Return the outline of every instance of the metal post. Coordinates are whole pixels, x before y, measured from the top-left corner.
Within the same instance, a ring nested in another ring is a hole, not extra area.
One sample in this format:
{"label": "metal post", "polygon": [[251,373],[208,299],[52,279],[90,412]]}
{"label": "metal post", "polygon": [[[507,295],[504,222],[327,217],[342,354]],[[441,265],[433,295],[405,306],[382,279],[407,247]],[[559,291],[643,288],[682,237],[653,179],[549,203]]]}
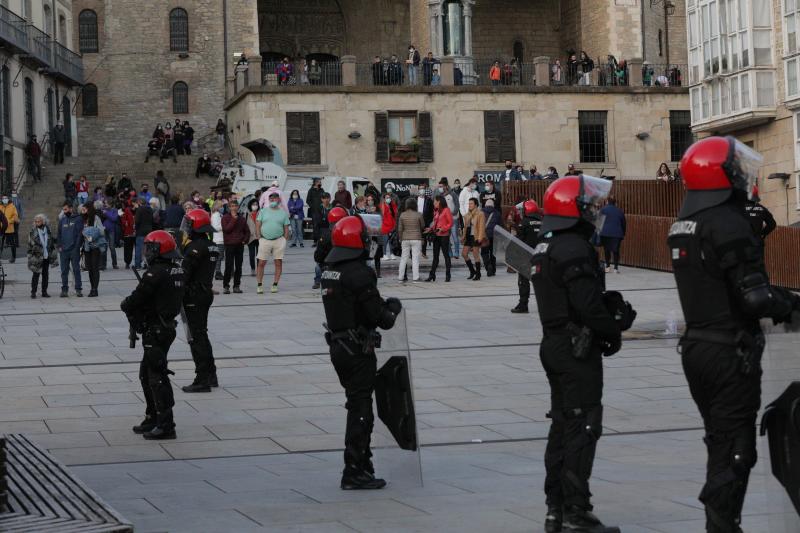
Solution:
{"label": "metal post", "polygon": [[669,17],[669,8],[671,4],[670,0],[665,0],[664,3],[665,30],[664,34],[665,42],[666,69],[669,72],[670,57],[669,48],[669,25],[668,21]]}

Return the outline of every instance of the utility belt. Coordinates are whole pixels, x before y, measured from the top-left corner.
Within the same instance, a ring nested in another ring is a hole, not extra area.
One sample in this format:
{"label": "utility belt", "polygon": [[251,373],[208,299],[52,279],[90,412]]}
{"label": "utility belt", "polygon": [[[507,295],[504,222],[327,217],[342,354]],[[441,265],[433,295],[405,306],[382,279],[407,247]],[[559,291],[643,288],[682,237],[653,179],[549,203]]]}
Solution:
{"label": "utility belt", "polygon": [[743,329],[731,330],[688,328],[678,344],[678,352],[682,354],[683,346],[686,342],[703,342],[733,347],[738,358],[742,374],[749,375],[760,370],[760,362],[765,346],[765,338],[762,332],[758,331],[754,333]]}
{"label": "utility belt", "polygon": [[358,355],[350,348],[360,349],[361,355],[368,355],[374,352],[375,348],[380,348],[382,339],[381,334],[374,329],[366,328],[362,326],[341,331],[335,332],[331,331],[325,323],[323,326],[326,330],[325,337],[327,344],[331,346],[336,343],[347,351],[352,356]]}

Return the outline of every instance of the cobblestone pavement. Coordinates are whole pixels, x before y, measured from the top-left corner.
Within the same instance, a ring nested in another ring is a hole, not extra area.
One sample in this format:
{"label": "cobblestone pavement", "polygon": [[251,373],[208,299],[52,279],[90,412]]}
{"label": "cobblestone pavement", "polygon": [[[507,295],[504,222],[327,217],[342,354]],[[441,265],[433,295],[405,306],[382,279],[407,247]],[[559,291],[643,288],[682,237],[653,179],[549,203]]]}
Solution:
{"label": "cobblestone pavement", "polygon": [[[395,262],[386,263],[380,290],[404,300],[408,315],[425,481],[423,489],[393,484],[379,492],[343,492],[338,489],[345,414],[343,392],[329,363],[322,334],[323,311],[318,293],[311,290],[312,265],[309,249],[289,251],[279,293],[258,296],[247,266],[241,295],[218,295],[209,322],[222,387],[210,394],[186,395],[178,388],[192,381],[193,364],[181,330],[170,354],[175,388],[178,440],[161,443],[144,441],[129,430],[144,412],[137,375],[140,352],[128,349],[127,326],[118,304],[134,285],[131,271],[109,269],[101,273],[100,298],[58,298],[60,279],[51,281],[49,300],[29,299],[29,274],[23,261],[4,265],[9,279],[0,306],[0,432],[24,432],[50,451],[142,531],[521,531],[540,531],[544,515],[543,470],[549,391],[537,354],[541,331],[537,315],[511,315],[508,310],[516,304],[516,276],[504,273],[476,282],[466,280],[465,269],[455,269],[453,283],[398,283]],[[608,288],[623,290],[640,315],[620,354],[605,360],[605,419],[592,481],[596,511],[608,523],[620,524],[625,532],[691,532],[703,529],[703,513],[697,497],[703,483],[705,451],[701,421],[689,394],[672,337],[663,335],[670,314],[680,315],[673,278],[668,274],[623,268],[622,275],[608,275]],[[749,532],[799,531],[798,520],[769,472],[766,443],[760,438],[760,461],[751,479],[743,528]],[[764,400],[771,400],[800,370],[796,338],[785,334],[774,337],[765,361]]]}

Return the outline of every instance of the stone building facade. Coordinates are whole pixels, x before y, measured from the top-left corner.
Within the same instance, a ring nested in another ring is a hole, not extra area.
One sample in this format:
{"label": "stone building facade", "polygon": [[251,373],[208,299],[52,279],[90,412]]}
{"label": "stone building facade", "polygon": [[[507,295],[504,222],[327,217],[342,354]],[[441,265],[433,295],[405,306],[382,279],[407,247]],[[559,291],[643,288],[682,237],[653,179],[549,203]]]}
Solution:
{"label": "stone building facade", "polygon": [[[219,118],[223,118],[226,72],[233,70],[233,52],[258,52],[258,32],[256,22],[256,0],[178,0],[142,2],[119,0],[74,0],[72,4],[73,26],[80,28],[81,15],[97,15],[97,48],[82,47],[80,30],[73,35],[74,48],[82,51],[86,74],[86,83],[96,91],[96,104],[88,114],[82,102],[78,105],[78,127],[87,133],[83,149],[88,153],[130,154],[144,151],[155,124],[179,119],[189,121],[199,137],[211,132]],[[188,107],[177,106],[173,96],[178,83],[183,83],[188,90]],[[227,28],[222,22],[227,17]]]}
{"label": "stone building facade", "polygon": [[[764,159],[759,178],[759,191],[762,201],[772,212],[779,224],[796,224],[800,219],[800,113],[800,48],[796,35],[800,14],[796,5],[778,0],[748,0],[723,4],[722,9],[728,8],[727,26],[713,26],[706,42],[700,32],[703,17],[709,7],[721,8],[705,0],[688,0],[687,9],[692,127],[698,136],[731,135],[750,145],[763,155]],[[705,49],[713,43],[712,39],[724,39],[724,47],[717,53],[706,53]],[[740,45],[742,34],[748,46],[742,49]]]}
{"label": "stone building facade", "polygon": [[[266,139],[280,151],[290,173],[312,176],[351,176],[424,179],[430,176],[469,178],[476,172],[501,171],[505,157],[524,164],[527,170],[533,163],[542,171],[554,165],[562,175],[570,162],[588,173],[624,177],[653,177],[661,161],[671,164],[670,141],[678,124],[671,124],[672,111],[687,113],[685,90],[677,88],[626,88],[614,91],[598,88],[592,91],[545,87],[495,92],[486,87],[401,88],[395,91],[374,91],[370,87],[324,88],[285,92],[279,87],[250,87],[229,102],[228,115],[236,147],[256,139]],[[394,158],[392,120],[398,120],[397,128],[413,128],[412,134],[423,141],[417,155],[407,152],[399,159]],[[592,158],[586,156],[585,119],[591,119],[596,142],[603,144]],[[314,145],[313,158],[292,165],[292,144]],[[490,134],[490,121],[500,113],[505,114],[504,131]],[[314,127],[300,130],[293,117],[300,114]],[[254,155],[243,149],[243,159],[254,162]],[[500,152],[492,152],[497,136],[502,147]],[[382,121],[389,120],[388,136]],[[384,136],[389,142],[387,155]],[[430,153],[424,152],[428,141]]]}
{"label": "stone building facade", "polygon": [[65,155],[69,157],[79,150],[74,106],[83,77],[80,57],[69,49],[72,35],[71,8],[69,0],[50,0],[35,2],[20,0],[5,0],[0,5],[0,10],[4,23],[0,29],[0,126],[2,144],[0,179],[0,189],[6,193],[13,186],[23,183],[27,176],[26,147],[32,135],[36,135],[45,150],[45,157],[50,157],[53,148],[49,142],[49,133],[57,123],[62,123],[67,130]]}

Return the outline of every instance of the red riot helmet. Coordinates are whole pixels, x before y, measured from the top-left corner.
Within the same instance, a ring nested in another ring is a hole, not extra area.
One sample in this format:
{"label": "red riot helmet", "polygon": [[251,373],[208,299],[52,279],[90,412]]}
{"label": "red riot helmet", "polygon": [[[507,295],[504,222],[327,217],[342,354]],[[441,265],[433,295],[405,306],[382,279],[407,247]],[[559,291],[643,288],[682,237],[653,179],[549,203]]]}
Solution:
{"label": "red riot helmet", "polygon": [[158,258],[171,259],[175,259],[180,258],[175,240],[167,231],[161,230],[157,230],[149,233],[144,240],[144,255],[148,265]]}
{"label": "red riot helmet", "polygon": [[340,207],[335,207],[328,213],[327,220],[330,225],[334,225],[344,218],[348,216],[347,212],[344,208]]}
{"label": "red riot helmet", "polygon": [[539,207],[536,201],[531,199],[524,202],[523,206],[524,214],[529,216],[534,215],[539,213]]}
{"label": "red riot helmet", "polygon": [[193,233],[212,233],[216,230],[211,226],[211,221],[209,213],[202,209],[197,208],[186,213],[180,229],[184,232],[189,235]]}
{"label": "red riot helmet", "polygon": [[550,185],[545,193],[543,201],[544,207],[544,216],[541,231],[543,233],[571,228],[583,220],[601,229],[603,221],[599,214],[600,208],[612,189],[612,181],[581,174],[565,176],[556,180]]}
{"label": "red riot helmet", "polygon": [[356,259],[368,252],[369,248],[369,238],[365,224],[359,216],[347,216],[338,222],[332,231],[331,236],[333,248],[326,258],[326,262],[333,263]]}
{"label": "red riot helmet", "polygon": [[716,136],[703,139],[691,145],[684,155],[680,164],[681,172],[687,194],[679,214],[679,218],[685,218],[705,209],[724,203],[737,191],[751,198],[758,170],[764,158],[760,154],[731,136],[721,137]]}

